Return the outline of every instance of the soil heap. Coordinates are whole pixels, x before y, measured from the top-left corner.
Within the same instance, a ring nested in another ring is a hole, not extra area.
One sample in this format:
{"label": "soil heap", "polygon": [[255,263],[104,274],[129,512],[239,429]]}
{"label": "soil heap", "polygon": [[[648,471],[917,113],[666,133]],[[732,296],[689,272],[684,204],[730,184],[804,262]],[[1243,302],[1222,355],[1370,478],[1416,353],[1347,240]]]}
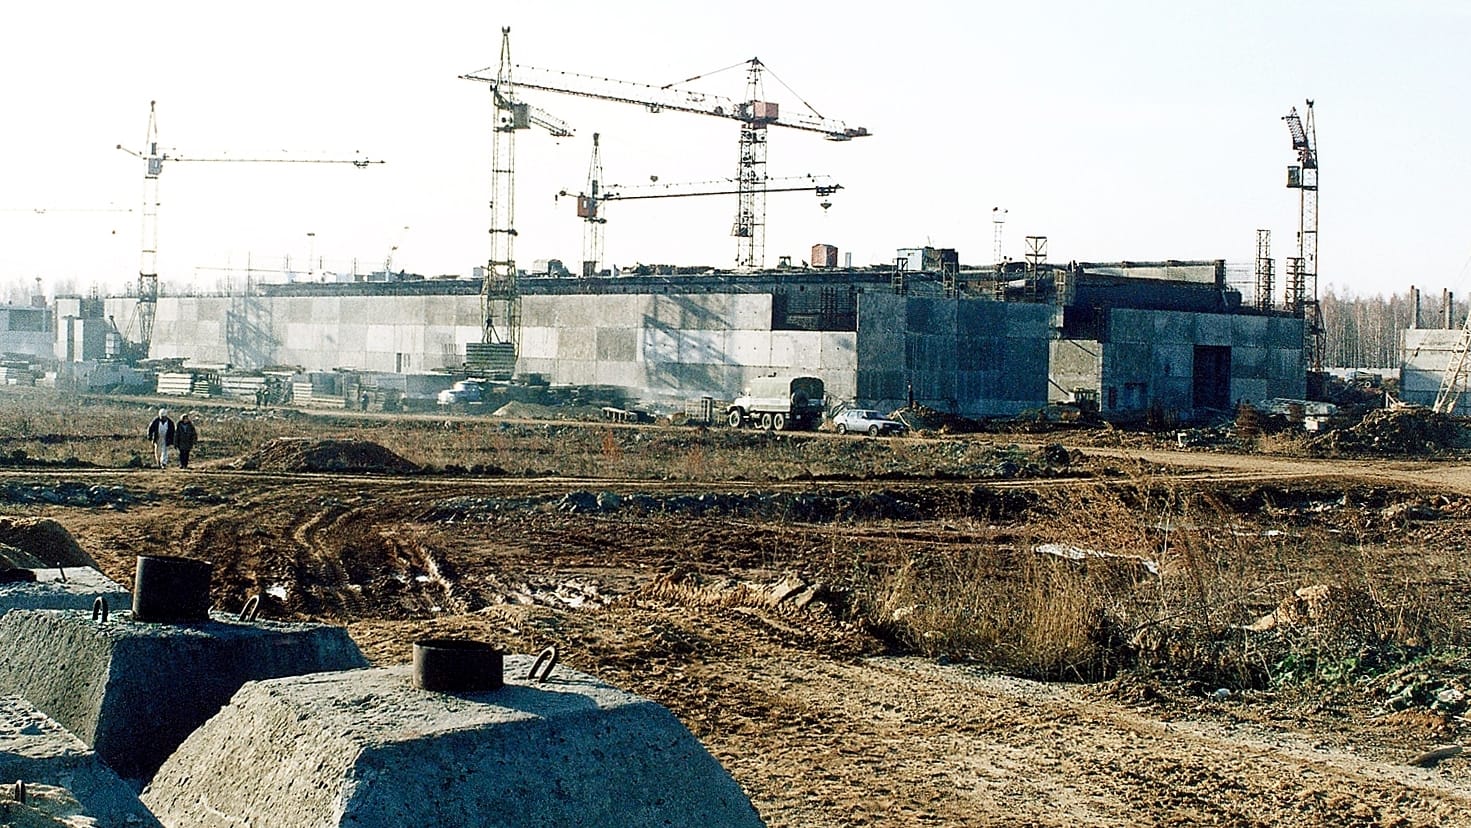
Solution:
{"label": "soil heap", "polygon": [[338,439],[276,438],[265,443],[258,449],[234,462],[232,466],[239,469],[290,472],[343,472],[410,473],[419,471],[419,466],[380,445],[369,441],[350,439]]}
{"label": "soil heap", "polygon": [[54,567],[84,567],[99,568],[97,562],[78,545],[69,532],[56,521],[49,519],[0,517],[0,570],[14,568],[40,569]]}

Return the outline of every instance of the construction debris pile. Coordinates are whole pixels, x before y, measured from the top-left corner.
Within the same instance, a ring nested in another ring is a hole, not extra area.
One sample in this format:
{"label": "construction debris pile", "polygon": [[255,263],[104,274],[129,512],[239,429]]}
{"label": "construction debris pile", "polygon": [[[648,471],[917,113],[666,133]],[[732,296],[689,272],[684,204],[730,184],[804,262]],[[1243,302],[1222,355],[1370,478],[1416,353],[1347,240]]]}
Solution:
{"label": "construction debris pile", "polygon": [[1465,443],[1465,427],[1447,415],[1420,406],[1372,410],[1360,422],[1348,428],[1329,431],[1312,441],[1310,446],[1314,451],[1326,454],[1405,454],[1436,453],[1459,447]]}

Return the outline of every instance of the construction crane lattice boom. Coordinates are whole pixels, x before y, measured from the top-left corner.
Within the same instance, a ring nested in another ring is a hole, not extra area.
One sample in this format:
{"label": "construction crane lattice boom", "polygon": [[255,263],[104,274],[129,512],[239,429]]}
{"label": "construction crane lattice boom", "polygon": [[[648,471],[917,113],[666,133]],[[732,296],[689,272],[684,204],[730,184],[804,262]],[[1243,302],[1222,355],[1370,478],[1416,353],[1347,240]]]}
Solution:
{"label": "construction crane lattice boom", "polygon": [[[515,87],[644,106],[652,112],[673,111],[724,118],[741,123],[736,186],[738,206],[731,234],[738,238],[737,267],[759,267],[764,266],[765,195],[768,190],[766,170],[767,127],[777,126],[818,133],[833,141],[846,141],[870,135],[869,130],[825,117],[815,111],[783,113],[777,103],[764,100],[763,83],[764,64],[756,57],[744,62],[747,67],[746,101],[669,85],[659,86],[514,64]],[[465,77],[497,84],[488,67]],[[503,66],[496,73],[508,79],[512,71]]]}
{"label": "construction crane lattice boom", "polygon": [[[144,151],[133,150],[120,144],[116,148],[145,162],[139,279],[137,288],[138,298],[135,314],[138,338],[136,344],[140,355],[146,356],[150,350],[159,291],[157,261],[158,244],[159,180],[165,162],[227,162],[272,163],[350,164],[359,169],[384,162],[362,158],[340,159],[333,158],[237,157],[222,155],[215,157],[183,155],[174,151],[161,149],[159,145],[155,102],[151,102]],[[128,333],[132,333],[133,325],[131,321],[127,326]]]}

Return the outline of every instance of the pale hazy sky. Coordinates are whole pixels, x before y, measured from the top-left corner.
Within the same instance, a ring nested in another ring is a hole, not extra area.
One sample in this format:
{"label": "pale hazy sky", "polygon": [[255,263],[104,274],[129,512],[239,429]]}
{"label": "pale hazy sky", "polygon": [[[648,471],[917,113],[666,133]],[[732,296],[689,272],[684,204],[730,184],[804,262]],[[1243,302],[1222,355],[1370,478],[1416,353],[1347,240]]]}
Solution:
{"label": "pale hazy sky", "polygon": [[[1471,118],[1463,88],[1471,72],[1471,4],[1450,0],[1395,2],[936,2],[583,2],[260,2],[225,4],[165,1],[150,3],[30,3],[7,8],[0,58],[6,118],[0,148],[8,163],[0,203],[0,284],[43,279],[47,292],[131,286],[139,266],[143,163],[115,148],[143,146],[149,101],[157,100],[161,144],[184,155],[371,157],[383,166],[175,162],[162,173],[158,267],[164,288],[212,289],[228,267],[304,268],[314,252],[331,269],[377,270],[394,247],[394,267],[425,274],[467,274],[489,256],[490,105],[487,87],[457,76],[499,63],[500,26],[510,25],[514,62],[646,83],[667,84],[759,57],[769,69],[765,95],[788,110],[804,100],[825,116],[869,129],[873,136],[844,144],[791,128],[770,130],[768,175],[827,174],[843,185],[826,214],[809,192],[769,195],[766,255],[804,260],[815,242],[834,244],[857,265],[891,262],[898,247],[956,247],[964,264],[993,260],[992,207],[1006,208],[1005,255],[1020,259],[1026,235],[1046,235],[1052,260],[1224,259],[1250,267],[1257,228],[1272,229],[1274,257],[1294,256],[1298,199],[1283,184],[1293,153],[1282,115],[1314,98],[1321,163],[1320,281],[1359,294],[1400,292],[1409,284],[1466,291],[1471,253]],[[605,182],[704,181],[736,173],[738,126],[734,121],[526,91],[522,97],[574,126],[577,137],[557,140],[535,129],[518,134],[516,259],[580,260],[582,231],[571,201],[553,195],[584,188],[593,132],[601,132]],[[604,263],[733,264],[733,196],[610,204]],[[746,78],[740,66],[690,85],[713,94],[743,98]]]}

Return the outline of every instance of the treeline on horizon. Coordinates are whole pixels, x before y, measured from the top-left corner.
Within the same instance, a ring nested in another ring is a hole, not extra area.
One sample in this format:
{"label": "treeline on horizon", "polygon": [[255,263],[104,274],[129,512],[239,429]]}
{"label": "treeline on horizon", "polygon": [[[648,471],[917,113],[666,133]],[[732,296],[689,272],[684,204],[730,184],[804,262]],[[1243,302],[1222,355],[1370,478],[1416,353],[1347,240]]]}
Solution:
{"label": "treeline on horizon", "polygon": [[[1330,368],[1398,368],[1401,363],[1401,332],[1411,326],[1413,311],[1412,293],[1408,290],[1401,294],[1360,296],[1347,292],[1342,293],[1330,286],[1320,293],[1319,301],[1325,333],[1324,365]],[[1418,328],[1446,328],[1443,310],[1443,298],[1441,290],[1421,289]],[[1466,299],[1452,295],[1450,327],[1460,328],[1465,322],[1469,307]]]}

